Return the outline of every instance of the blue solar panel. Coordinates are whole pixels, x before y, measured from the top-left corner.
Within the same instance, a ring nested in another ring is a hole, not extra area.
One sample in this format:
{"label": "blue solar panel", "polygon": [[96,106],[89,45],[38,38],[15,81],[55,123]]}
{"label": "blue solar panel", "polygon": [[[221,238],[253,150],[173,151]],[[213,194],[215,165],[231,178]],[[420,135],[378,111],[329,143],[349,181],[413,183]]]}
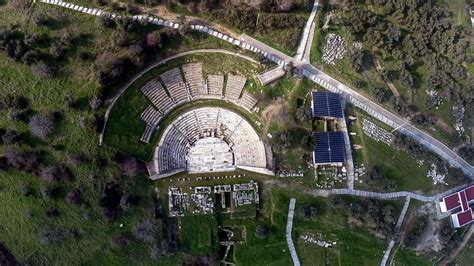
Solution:
{"label": "blue solar panel", "polygon": [[335,93],[317,92],[312,92],[313,104],[313,117],[329,117],[342,118],[343,116],[340,95]]}
{"label": "blue solar panel", "polygon": [[342,132],[315,132],[314,136],[316,140],[315,151],[315,164],[332,163],[343,163],[345,159],[344,146],[344,140]]}

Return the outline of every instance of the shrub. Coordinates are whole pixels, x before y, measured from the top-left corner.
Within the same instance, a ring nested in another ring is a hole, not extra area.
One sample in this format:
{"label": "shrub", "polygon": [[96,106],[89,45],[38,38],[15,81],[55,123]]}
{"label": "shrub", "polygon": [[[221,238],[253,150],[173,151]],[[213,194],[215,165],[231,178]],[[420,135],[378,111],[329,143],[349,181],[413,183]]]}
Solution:
{"label": "shrub", "polygon": [[121,234],[117,236],[113,238],[112,237],[111,244],[112,246],[119,247],[128,246],[130,242],[130,237],[126,236],[128,235]]}
{"label": "shrub", "polygon": [[74,166],[78,166],[87,162],[87,158],[82,154],[70,154],[67,156],[67,160],[70,165]]}
{"label": "shrub", "polygon": [[59,216],[59,211],[58,209],[53,207],[49,207],[46,211],[46,213],[45,211],[47,217],[50,218],[54,218]]}
{"label": "shrub", "polygon": [[120,206],[122,210],[127,211],[131,209],[132,205],[132,201],[130,196],[128,195],[123,195],[120,200]]}
{"label": "shrub", "polygon": [[21,95],[19,95],[15,93],[10,93],[0,100],[6,106],[10,108],[15,108],[21,110],[28,108],[29,104],[29,100],[25,97]]}
{"label": "shrub", "polygon": [[53,125],[54,127],[52,120],[45,116],[40,114],[36,114],[38,115],[33,116],[30,121],[29,124],[29,129],[31,134],[36,137],[40,138],[44,140],[51,134],[53,130]]}
{"label": "shrub", "polygon": [[45,181],[54,182],[63,180],[67,181],[71,181],[74,179],[70,171],[66,166],[61,165],[59,166],[55,166],[51,167],[43,168],[41,172],[41,176]]}
{"label": "shrub", "polygon": [[58,243],[68,239],[77,239],[80,235],[80,231],[74,229],[52,228],[48,226],[46,226],[39,230],[37,237],[38,241],[43,245],[47,245],[53,243]]}
{"label": "shrub", "polygon": [[39,153],[35,152],[23,152],[13,149],[6,149],[4,155],[6,159],[8,164],[18,170],[24,171],[27,172],[31,172],[38,169],[38,166],[41,161],[41,157]]}
{"label": "shrub", "polygon": [[59,196],[60,192],[61,191],[59,187],[44,186],[40,188],[40,192],[43,198],[45,199],[49,199],[54,198],[58,196]]}
{"label": "shrub", "polygon": [[83,197],[81,192],[79,189],[75,189],[71,191],[66,195],[65,200],[67,203],[76,205],[80,205],[83,203],[84,203]]}
{"label": "shrub", "polygon": [[15,9],[25,9],[29,7],[30,3],[30,1],[28,0],[10,0],[9,3],[10,6]]}
{"label": "shrub", "polygon": [[8,128],[2,136],[2,142],[7,145],[16,144],[22,141],[20,134],[15,130],[11,128]]}
{"label": "shrub", "polygon": [[30,186],[27,184],[23,183],[19,185],[18,189],[19,193],[23,196],[33,196],[34,194],[33,190],[32,190],[31,186]]}
{"label": "shrub", "polygon": [[263,239],[267,238],[270,233],[270,231],[267,226],[259,224],[260,225],[257,225],[255,232],[255,236],[258,238]]}

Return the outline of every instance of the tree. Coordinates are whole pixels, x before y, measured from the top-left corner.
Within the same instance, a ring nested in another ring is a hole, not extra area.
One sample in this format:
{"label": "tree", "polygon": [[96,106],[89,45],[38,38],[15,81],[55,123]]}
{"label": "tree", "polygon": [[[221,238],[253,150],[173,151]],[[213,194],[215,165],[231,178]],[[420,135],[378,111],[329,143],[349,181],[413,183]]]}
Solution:
{"label": "tree", "polygon": [[128,47],[127,54],[128,59],[136,66],[142,66],[143,64],[143,53],[144,51],[141,45],[136,44]]}
{"label": "tree", "polygon": [[353,48],[349,49],[349,59],[352,67],[358,72],[359,72],[362,70],[363,62],[363,50],[356,47],[351,47]]}
{"label": "tree", "polygon": [[93,97],[92,97],[90,101],[89,100],[89,104],[92,109],[92,110],[96,110],[100,108],[102,104],[102,97],[97,95]]}
{"label": "tree", "polygon": [[138,160],[132,157],[127,156],[127,157],[123,159],[120,161],[120,165],[122,169],[123,172],[126,176],[133,177],[137,175],[141,172],[141,168],[139,163]]}
{"label": "tree", "polygon": [[52,133],[54,127],[53,123],[51,119],[43,115],[39,114],[33,116],[30,121],[29,124],[29,129],[31,134],[36,137],[46,140],[48,136]]}
{"label": "tree", "polygon": [[153,49],[158,48],[162,46],[161,33],[157,31],[146,33],[145,44],[148,49]]}
{"label": "tree", "polygon": [[317,208],[314,206],[310,204],[305,204],[300,207],[300,214],[304,220],[309,220],[315,216],[316,216],[317,212]]}
{"label": "tree", "polygon": [[306,122],[310,120],[311,118],[311,109],[304,106],[300,107],[296,110],[296,117],[299,121],[304,122]]}

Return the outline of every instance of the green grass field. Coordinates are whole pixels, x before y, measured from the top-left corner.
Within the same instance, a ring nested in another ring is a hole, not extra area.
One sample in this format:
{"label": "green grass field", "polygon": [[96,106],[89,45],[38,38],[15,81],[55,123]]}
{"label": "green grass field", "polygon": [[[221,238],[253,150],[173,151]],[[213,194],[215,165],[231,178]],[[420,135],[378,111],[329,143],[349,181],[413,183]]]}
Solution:
{"label": "green grass field", "polygon": [[[375,120],[360,112],[356,112],[358,118],[356,123],[351,126],[351,132],[356,132],[357,136],[351,136],[352,145],[361,145],[362,149],[353,151],[354,160],[357,165],[364,163],[366,169],[370,169],[375,166],[379,168],[384,177],[395,180],[397,184],[397,190],[406,190],[410,191],[419,190],[423,192],[430,192],[438,188],[433,185],[431,180],[426,175],[430,165],[426,162],[420,167],[414,159],[406,152],[397,150],[390,146],[382,142],[377,142],[365,134],[362,129],[362,119],[368,119],[386,130],[390,131],[390,129]],[[356,182],[356,187],[373,190],[373,189],[380,190],[381,188],[374,184],[368,185],[366,179],[362,179],[364,183],[362,184]]]}
{"label": "green grass field", "polygon": [[216,251],[218,242],[217,229],[217,221],[213,215],[202,215],[198,216],[186,216],[180,218],[181,228],[180,235],[184,251],[190,254],[197,255],[208,255]]}

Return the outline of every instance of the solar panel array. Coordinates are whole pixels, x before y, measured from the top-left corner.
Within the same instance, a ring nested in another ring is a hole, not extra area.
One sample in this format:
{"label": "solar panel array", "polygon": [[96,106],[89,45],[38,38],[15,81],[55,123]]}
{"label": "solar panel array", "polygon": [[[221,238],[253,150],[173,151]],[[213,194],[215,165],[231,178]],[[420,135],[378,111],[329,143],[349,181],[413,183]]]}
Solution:
{"label": "solar panel array", "polygon": [[344,153],[344,138],[342,132],[315,132],[314,136],[316,140],[315,151],[314,149],[315,154],[314,159],[316,164],[335,163],[343,163],[345,158]]}
{"label": "solar panel array", "polygon": [[313,117],[328,117],[343,118],[343,114],[342,109],[340,95],[335,93],[317,92],[312,92],[313,106]]}

